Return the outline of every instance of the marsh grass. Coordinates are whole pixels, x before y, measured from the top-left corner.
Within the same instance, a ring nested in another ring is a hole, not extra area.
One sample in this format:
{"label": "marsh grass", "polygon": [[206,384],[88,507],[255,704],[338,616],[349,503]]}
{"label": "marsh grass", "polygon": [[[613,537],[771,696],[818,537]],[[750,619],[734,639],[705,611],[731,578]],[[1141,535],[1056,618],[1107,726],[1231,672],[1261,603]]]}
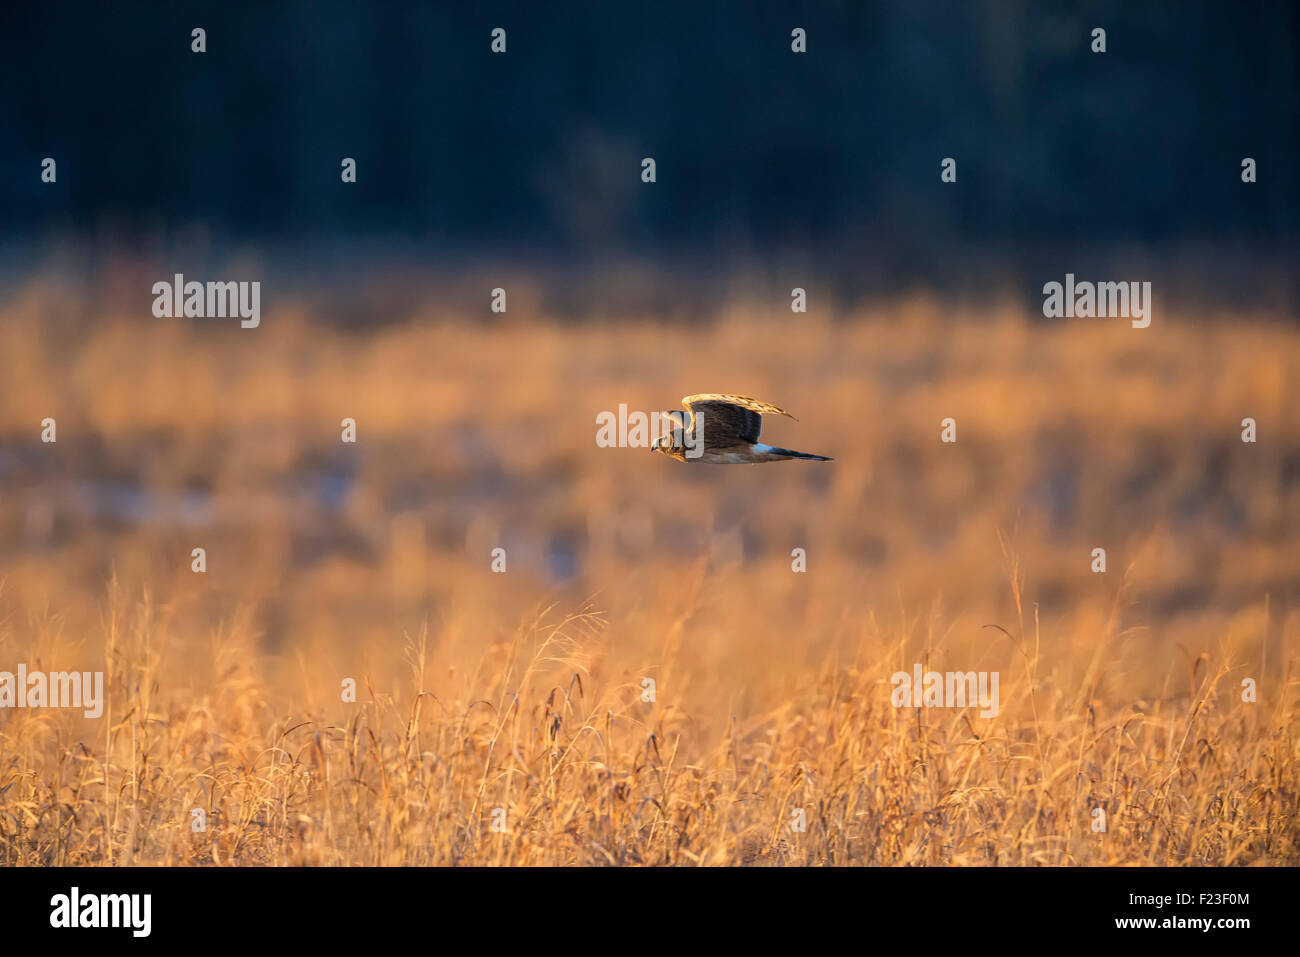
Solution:
{"label": "marsh grass", "polygon": [[[538,314],[497,327],[439,314],[361,334],[314,323],[309,312],[282,303],[255,333],[129,320],[110,309],[69,335],[58,289],[34,284],[0,320],[0,669],[104,669],[109,699],[100,721],[53,709],[0,711],[0,862],[7,864],[677,864],[1272,864],[1297,862],[1297,584],[1300,580],[1300,332],[1265,317],[1166,317],[1143,332],[1099,324],[1043,327],[1014,314],[956,315],[922,299],[832,320],[732,307],[699,328],[686,349],[672,324],[574,325]],[[650,411],[697,390],[741,391],[777,401],[800,416],[764,438],[836,456],[835,467],[690,468],[638,450],[595,447],[595,413],[624,403]],[[892,708],[890,676],[919,662],[932,669],[1000,672],[1000,710]],[[958,418],[958,444],[939,444],[939,420]],[[39,444],[42,417],[58,418],[58,444]],[[342,417],[357,418],[358,445],[338,442]],[[1240,419],[1259,420],[1260,442],[1240,443]],[[207,574],[189,571],[193,546],[208,549]],[[508,572],[492,574],[488,551],[506,547]],[[808,572],[791,572],[791,548],[808,549]],[[1089,571],[1095,546],[1107,547],[1107,574]],[[1258,701],[1242,701],[1242,679],[1257,681]],[[343,680],[356,681],[356,702],[341,700]]]}

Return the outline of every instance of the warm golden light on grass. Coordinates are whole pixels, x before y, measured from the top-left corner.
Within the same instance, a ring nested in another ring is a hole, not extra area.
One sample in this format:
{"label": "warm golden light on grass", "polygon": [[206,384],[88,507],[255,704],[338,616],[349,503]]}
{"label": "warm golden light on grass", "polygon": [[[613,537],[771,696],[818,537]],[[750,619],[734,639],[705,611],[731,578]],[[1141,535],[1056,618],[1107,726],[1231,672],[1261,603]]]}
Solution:
{"label": "warm golden light on grass", "polygon": [[[257,331],[176,320],[127,321],[111,307],[74,333],[55,290],[35,284],[0,315],[0,668],[105,670],[109,701],[99,722],[63,710],[0,710],[0,864],[1288,864],[1298,862],[1297,595],[1300,578],[1300,332],[1262,318],[1159,315],[1146,331],[1104,321],[1033,324],[1016,314],[955,317],[921,299],[832,321],[736,304],[688,339],[673,324],[575,325],[542,315],[486,327],[478,318],[438,315],[362,335],[314,321],[308,309],[267,300]],[[595,414],[619,405],[664,410],[700,390],[759,395],[795,412],[798,424],[765,423],[764,440],[827,453],[836,463],[689,468],[643,450],[597,448]],[[889,677],[913,667],[1001,673],[1001,709],[894,709]],[[939,421],[956,418],[958,443],[941,445]],[[58,443],[43,446],[38,423],[57,418]],[[1259,421],[1258,443],[1239,441],[1244,416]],[[339,442],[342,418],[357,420],[357,445]],[[207,549],[207,573],[189,570],[193,547]],[[507,550],[507,573],[489,570],[493,547]],[[1089,570],[1094,547],[1107,549],[1107,573]],[[807,573],[791,571],[791,549],[807,550]],[[357,682],[357,703],[340,700],[345,678]],[[1258,701],[1242,701],[1242,679],[1258,683]]]}

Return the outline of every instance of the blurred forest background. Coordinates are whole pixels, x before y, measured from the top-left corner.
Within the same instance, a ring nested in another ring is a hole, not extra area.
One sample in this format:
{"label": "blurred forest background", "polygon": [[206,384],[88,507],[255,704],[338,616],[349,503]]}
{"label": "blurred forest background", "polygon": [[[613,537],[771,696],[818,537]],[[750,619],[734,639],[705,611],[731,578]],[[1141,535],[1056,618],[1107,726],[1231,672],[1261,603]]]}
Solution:
{"label": "blurred forest background", "polygon": [[[363,274],[409,275],[378,310],[373,296],[333,295],[335,315],[359,322],[401,317],[469,271],[526,266],[549,306],[570,315],[695,308],[723,299],[733,284],[818,285],[820,307],[925,288],[985,300],[992,290],[1033,300],[1044,282],[1066,272],[1156,281],[1163,301],[1296,302],[1298,59],[1300,8],[1287,2],[1034,4],[1025,0],[921,2],[440,4],[226,3],[13,5],[0,40],[0,267],[9,278],[51,261],[69,273],[116,273],[122,255],[161,255],[191,274],[221,269],[231,255],[256,255],[284,286],[295,276],[349,287]],[[37,177],[43,156],[59,161],[59,186],[50,188]],[[343,188],[338,170],[342,156],[358,160],[358,182]],[[1241,183],[1242,157],[1257,159],[1260,183]],[[957,184],[939,183],[942,158],[958,160]],[[507,54],[491,54],[489,32],[507,29]],[[792,27],[807,30],[808,53],[791,54]],[[656,158],[658,183],[640,182],[640,160]],[[207,53],[190,52],[192,27],[207,29]],[[1107,30],[1107,53],[1090,52],[1092,28]]]}

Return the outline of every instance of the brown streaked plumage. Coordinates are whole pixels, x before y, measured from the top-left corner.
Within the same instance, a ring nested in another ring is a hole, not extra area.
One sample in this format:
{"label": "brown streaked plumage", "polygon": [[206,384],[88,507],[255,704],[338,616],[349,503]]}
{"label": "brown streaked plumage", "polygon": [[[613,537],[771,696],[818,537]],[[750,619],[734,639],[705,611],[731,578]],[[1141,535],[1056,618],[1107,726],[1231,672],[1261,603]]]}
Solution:
{"label": "brown streaked plumage", "polygon": [[653,451],[661,452],[681,461],[711,464],[741,464],[802,459],[821,461],[834,461],[827,457],[765,445],[758,442],[763,415],[781,415],[794,419],[786,410],[750,397],[717,393],[703,393],[684,397],[681,402],[689,412],[690,418],[684,412],[664,413],[665,417],[674,423],[674,428],[660,437],[653,446]]}

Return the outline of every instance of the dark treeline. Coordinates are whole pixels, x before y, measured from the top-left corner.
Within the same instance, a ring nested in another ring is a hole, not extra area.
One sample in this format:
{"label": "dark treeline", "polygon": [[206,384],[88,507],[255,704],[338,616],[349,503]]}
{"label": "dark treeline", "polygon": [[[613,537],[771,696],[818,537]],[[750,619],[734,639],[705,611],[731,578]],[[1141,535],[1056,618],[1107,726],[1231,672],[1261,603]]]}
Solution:
{"label": "dark treeline", "polygon": [[[1298,239],[1297,134],[1297,8],[1289,3],[1223,2],[1049,4],[1029,2],[763,3],[258,3],[225,1],[211,4],[27,4],[6,9],[0,47],[0,238],[36,245],[52,234],[166,234],[199,223],[236,243],[371,241],[583,259],[599,255],[801,255],[833,267],[871,261],[924,277],[975,254],[1031,254],[1046,247],[1173,249],[1195,246],[1274,256]],[[341,158],[357,159],[358,182],[340,183]],[[57,185],[40,183],[40,162],[57,159]],[[1241,160],[1256,158],[1259,183],[1241,183]],[[942,158],[957,159],[957,183],[940,183]],[[494,27],[508,31],[505,55],[489,51]],[[207,53],[191,53],[191,28],[205,28]],[[792,28],[807,30],[807,54],[791,52]],[[657,161],[657,183],[641,183],[641,159]],[[1094,27],[1106,29],[1107,53],[1089,51]]]}

